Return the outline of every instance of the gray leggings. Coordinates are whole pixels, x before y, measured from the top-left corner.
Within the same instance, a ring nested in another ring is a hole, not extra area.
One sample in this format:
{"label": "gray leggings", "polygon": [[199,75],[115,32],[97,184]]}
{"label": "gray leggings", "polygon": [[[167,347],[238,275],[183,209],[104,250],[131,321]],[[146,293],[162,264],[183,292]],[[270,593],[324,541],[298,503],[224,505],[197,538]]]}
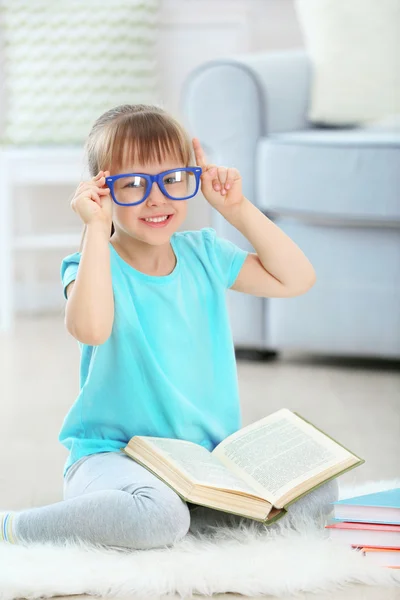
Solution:
{"label": "gray leggings", "polygon": [[[184,537],[188,531],[191,523],[191,517],[201,515],[202,523],[208,525],[226,525],[241,521],[240,517],[233,517],[222,512],[197,506],[183,501],[172,489],[143,467],[121,452],[106,452],[84,457],[71,466],[66,475],[64,486],[64,501],[48,506],[26,510],[15,514],[15,536],[22,542],[42,542],[62,543],[66,541],[82,541],[90,544],[118,548],[147,549],[172,545]],[[329,503],[337,499],[337,483],[333,481],[323,486],[296,503],[289,511],[292,518],[300,511],[305,509],[315,515],[328,509]]]}

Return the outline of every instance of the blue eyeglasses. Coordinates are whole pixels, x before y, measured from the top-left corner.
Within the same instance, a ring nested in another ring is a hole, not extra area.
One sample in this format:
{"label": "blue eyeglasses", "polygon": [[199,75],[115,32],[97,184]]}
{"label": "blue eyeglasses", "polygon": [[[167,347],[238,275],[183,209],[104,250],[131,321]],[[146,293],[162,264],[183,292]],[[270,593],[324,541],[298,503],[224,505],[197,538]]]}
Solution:
{"label": "blue eyeglasses", "polygon": [[196,166],[168,170],[155,175],[151,175],[139,173],[132,173],[122,174],[106,177],[106,183],[110,189],[113,200],[116,204],[123,206],[132,206],[140,204],[147,199],[151,191],[153,183],[157,183],[162,193],[168,198],[172,200],[186,200],[193,197],[197,194],[199,188],[202,169]]}

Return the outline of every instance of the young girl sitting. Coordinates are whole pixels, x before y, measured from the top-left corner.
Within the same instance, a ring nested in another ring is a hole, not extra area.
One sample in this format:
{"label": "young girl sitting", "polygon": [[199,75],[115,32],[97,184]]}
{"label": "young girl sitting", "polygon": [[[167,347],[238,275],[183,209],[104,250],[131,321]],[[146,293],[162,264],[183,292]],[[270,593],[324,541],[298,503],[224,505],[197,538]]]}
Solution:
{"label": "young girl sitting", "polygon": [[[59,439],[70,452],[65,466],[64,501],[52,505],[13,513],[0,513],[0,540],[13,543],[82,541],[105,546],[144,549],[170,545],[185,536],[189,529],[191,509],[169,486],[120,451],[134,435],[166,437],[190,440],[210,450],[241,426],[235,357],[225,299],[227,288],[263,297],[290,297],[305,293],[315,282],[314,268],[295,243],[243,196],[240,173],[235,169],[208,164],[198,139],[191,142],[183,128],[161,108],[141,105],[122,105],[105,113],[95,122],[86,144],[91,180],[79,184],[71,204],[86,226],[81,252],[65,257],[61,270],[66,299],[66,328],[81,344],[80,393],[64,421]],[[200,187],[206,201],[246,237],[256,252],[251,254],[216,236],[212,229],[177,232],[185,220],[187,204]],[[315,511],[336,499],[336,484],[330,482],[295,504]]]}

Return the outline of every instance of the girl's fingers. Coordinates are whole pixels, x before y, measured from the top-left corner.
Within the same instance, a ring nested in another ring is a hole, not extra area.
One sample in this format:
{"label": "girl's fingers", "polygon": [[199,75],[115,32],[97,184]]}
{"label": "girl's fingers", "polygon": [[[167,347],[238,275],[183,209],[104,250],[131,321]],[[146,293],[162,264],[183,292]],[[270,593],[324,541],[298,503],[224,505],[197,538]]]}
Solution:
{"label": "girl's fingers", "polygon": [[225,189],[228,190],[233,186],[235,178],[237,174],[238,173],[236,169],[232,168],[229,168],[227,172],[227,176],[225,184]]}
{"label": "girl's fingers", "polygon": [[206,157],[201,145],[200,140],[199,142],[198,138],[193,138],[192,143],[194,151],[196,162],[196,164],[204,169],[207,166],[206,161]]}
{"label": "girl's fingers", "polygon": [[79,187],[79,191],[82,192],[88,189],[93,189],[98,193],[104,194],[108,194],[110,192],[110,188],[108,186],[100,187],[101,185],[101,179],[97,182],[92,181],[86,182],[82,182]]}
{"label": "girl's fingers", "polygon": [[233,185],[237,171],[236,169],[224,167],[219,167],[215,165],[208,165],[203,171],[203,178],[211,181],[212,186],[215,191],[219,191],[222,195],[226,195],[227,192]]}
{"label": "girl's fingers", "polygon": [[92,182],[96,183],[98,185],[106,185],[105,180],[106,177],[110,176],[110,172],[108,171],[100,171],[92,180]]}
{"label": "girl's fingers", "polygon": [[218,176],[218,168],[212,165],[210,165],[207,169],[205,175],[208,179],[210,179],[214,190],[219,191],[221,188]]}
{"label": "girl's fingers", "polygon": [[216,165],[212,165],[210,164],[203,168],[203,171],[201,177],[202,179],[211,180],[217,176],[217,169]]}
{"label": "girl's fingers", "polygon": [[228,171],[229,170],[225,167],[218,167],[218,177],[222,187],[224,187],[226,182]]}
{"label": "girl's fingers", "polygon": [[79,196],[81,198],[87,198],[92,200],[101,205],[101,200],[100,196],[102,195],[106,195],[104,194],[105,190],[101,189],[92,185],[88,185],[90,186],[83,187],[80,191]]}
{"label": "girl's fingers", "polygon": [[228,170],[224,167],[218,167],[217,170],[216,176],[213,180],[213,187],[215,191],[221,191],[221,193],[224,193],[224,187],[226,179],[227,171]]}
{"label": "girl's fingers", "polygon": [[219,167],[218,169],[219,189],[220,190],[222,195],[226,194],[225,186],[224,188],[227,178],[228,169],[225,167]]}
{"label": "girl's fingers", "polygon": [[92,200],[96,202],[100,207],[101,205],[101,200],[99,195],[96,191],[92,190],[90,195]]}

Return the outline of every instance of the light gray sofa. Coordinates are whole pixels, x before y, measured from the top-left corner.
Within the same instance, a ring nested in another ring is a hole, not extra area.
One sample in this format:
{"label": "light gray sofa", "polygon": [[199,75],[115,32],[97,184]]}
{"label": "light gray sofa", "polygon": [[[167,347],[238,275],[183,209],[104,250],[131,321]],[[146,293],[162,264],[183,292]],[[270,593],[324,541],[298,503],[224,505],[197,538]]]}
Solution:
{"label": "light gray sofa", "polygon": [[[304,296],[288,299],[261,299],[229,291],[228,298],[235,344],[237,348],[279,351],[289,349],[332,355],[400,357],[400,133],[383,129],[341,129],[317,128],[307,121],[311,75],[310,61],[304,51],[285,51],[240,57],[205,64],[191,74],[184,89],[183,108],[188,127],[203,143],[211,162],[238,167],[243,177],[245,195],[280,226],[301,247],[316,268],[317,284]],[[219,234],[247,249],[248,242],[214,210],[211,223]]]}

